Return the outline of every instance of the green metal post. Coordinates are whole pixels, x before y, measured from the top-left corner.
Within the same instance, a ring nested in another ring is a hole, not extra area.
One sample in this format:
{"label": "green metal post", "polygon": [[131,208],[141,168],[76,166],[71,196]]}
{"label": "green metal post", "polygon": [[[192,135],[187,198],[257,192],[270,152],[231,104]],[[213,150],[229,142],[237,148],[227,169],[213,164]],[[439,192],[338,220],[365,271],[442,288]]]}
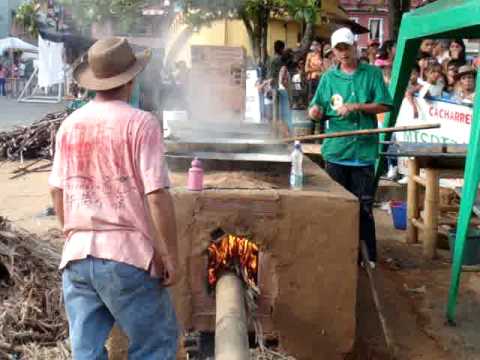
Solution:
{"label": "green metal post", "polygon": [[[470,141],[468,148],[464,179],[464,186],[462,191],[462,195],[459,218],[457,225],[457,229],[453,262],[447,310],[447,319],[450,324],[455,324],[456,309],[464,252],[473,208],[477,195],[480,178],[480,96],[475,96],[474,110]],[[477,74],[477,79],[476,94],[478,95],[480,91],[480,74]]]}

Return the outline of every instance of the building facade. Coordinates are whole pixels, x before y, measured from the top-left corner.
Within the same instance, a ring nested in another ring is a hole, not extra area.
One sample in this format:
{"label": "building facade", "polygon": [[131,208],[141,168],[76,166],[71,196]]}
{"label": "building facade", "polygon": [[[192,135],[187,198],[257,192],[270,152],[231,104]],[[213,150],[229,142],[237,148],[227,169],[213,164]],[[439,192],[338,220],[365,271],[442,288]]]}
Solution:
{"label": "building facade", "polygon": [[22,3],[22,0],[0,0],[0,38],[6,37],[10,35],[14,16],[16,8]]}
{"label": "building facade", "polygon": [[345,9],[351,20],[356,22],[366,28],[370,30],[370,33],[359,35],[357,39],[358,43],[361,48],[367,47],[369,40],[376,40],[382,43],[386,40],[390,39],[388,8],[387,0],[340,0],[341,5]]}
{"label": "building facade", "polygon": [[[391,39],[388,6],[388,0],[339,0],[340,5],[345,9],[351,20],[356,22],[370,30],[369,33],[358,36],[358,40],[359,46],[363,48],[367,47],[369,40],[376,40],[382,43],[387,40]],[[414,8],[421,6],[430,1],[426,0],[411,0],[411,7]]]}

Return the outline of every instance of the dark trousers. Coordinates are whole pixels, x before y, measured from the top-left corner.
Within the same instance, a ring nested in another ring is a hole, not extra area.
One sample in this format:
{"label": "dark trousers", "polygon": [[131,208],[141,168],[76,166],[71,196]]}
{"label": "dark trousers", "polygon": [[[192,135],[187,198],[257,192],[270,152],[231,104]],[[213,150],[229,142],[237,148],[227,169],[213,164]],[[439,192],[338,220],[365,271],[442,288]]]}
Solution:
{"label": "dark trousers", "polygon": [[367,166],[361,167],[340,165],[326,162],[326,170],[331,178],[357,197],[360,203],[360,240],[365,242],[368,250],[370,261],[377,261],[376,236],[373,209],[375,190],[374,186],[375,182],[375,171],[374,166]]}
{"label": "dark trousers", "polygon": [[307,81],[309,82],[307,83],[308,87],[308,102],[309,104],[315,95],[319,84],[319,79],[312,79]]}

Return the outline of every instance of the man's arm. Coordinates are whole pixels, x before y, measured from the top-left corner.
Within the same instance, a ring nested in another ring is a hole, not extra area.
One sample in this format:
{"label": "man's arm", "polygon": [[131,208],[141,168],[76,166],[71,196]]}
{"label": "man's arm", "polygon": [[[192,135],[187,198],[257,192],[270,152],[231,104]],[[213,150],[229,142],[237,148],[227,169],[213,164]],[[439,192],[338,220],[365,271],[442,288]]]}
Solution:
{"label": "man's arm", "polygon": [[176,223],[173,200],[169,191],[165,189],[161,189],[147,194],[147,200],[153,225],[155,254],[154,260],[159,267],[163,269],[164,286],[171,286],[175,284],[177,276],[177,269],[178,251],[177,238]]}
{"label": "man's arm", "polygon": [[349,103],[351,104],[346,104],[339,108],[337,112],[340,116],[345,117],[354,112],[362,112],[375,115],[391,111],[391,107],[388,105],[379,104],[375,103],[366,104],[354,103]]}
{"label": "man's arm", "polygon": [[62,228],[63,230],[64,224],[64,211],[63,194],[63,190],[59,188],[53,187],[51,187],[50,190],[51,198],[52,196],[53,205],[56,214]]}

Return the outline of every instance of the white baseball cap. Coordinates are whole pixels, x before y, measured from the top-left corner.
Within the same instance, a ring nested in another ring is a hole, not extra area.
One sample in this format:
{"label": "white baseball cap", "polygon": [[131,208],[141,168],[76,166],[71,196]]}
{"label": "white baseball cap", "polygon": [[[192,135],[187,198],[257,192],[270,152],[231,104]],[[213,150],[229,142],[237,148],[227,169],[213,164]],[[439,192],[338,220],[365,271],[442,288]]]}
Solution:
{"label": "white baseball cap", "polygon": [[351,46],[353,46],[355,42],[355,36],[349,28],[345,27],[337,30],[332,34],[331,38],[331,42],[332,48],[335,48],[338,44],[342,43],[347,44]]}

